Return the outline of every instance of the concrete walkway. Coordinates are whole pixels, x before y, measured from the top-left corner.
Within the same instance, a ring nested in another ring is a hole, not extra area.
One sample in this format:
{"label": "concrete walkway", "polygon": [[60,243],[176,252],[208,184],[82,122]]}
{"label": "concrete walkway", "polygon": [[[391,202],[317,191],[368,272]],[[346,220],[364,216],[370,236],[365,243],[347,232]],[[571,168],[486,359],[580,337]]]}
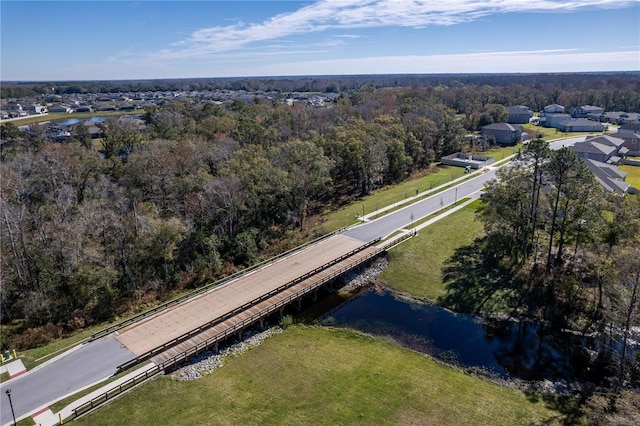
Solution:
{"label": "concrete walkway", "polygon": [[3,370],[2,372],[6,371],[9,375],[11,379],[21,375],[27,372],[27,370],[24,365],[20,359],[15,360],[10,362],[3,365]]}
{"label": "concrete walkway", "polygon": [[113,381],[78,399],[65,407],[53,416],[55,422],[50,424],[42,423],[42,426],[48,426],[57,424],[60,418],[64,419],[73,416],[73,410],[101,395],[116,388],[123,383],[155,367],[155,364],[150,363],[118,379]]}

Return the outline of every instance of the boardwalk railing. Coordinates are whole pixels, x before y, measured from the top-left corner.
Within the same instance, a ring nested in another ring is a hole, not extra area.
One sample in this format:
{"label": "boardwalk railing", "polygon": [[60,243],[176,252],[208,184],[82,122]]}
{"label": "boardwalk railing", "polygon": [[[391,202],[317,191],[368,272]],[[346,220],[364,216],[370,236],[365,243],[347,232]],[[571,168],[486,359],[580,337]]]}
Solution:
{"label": "boardwalk railing", "polygon": [[258,297],[228,312],[177,337],[118,366],[116,371],[120,372],[128,369],[139,363],[167,350],[167,349],[184,341],[203,331],[223,322],[228,319],[287,289],[300,282],[338,263],[371,246],[380,241],[380,237],[355,249],[286,283],[273,290]]}
{"label": "boardwalk railing", "polygon": [[270,263],[283,258],[291,254],[330,237],[343,232],[347,228],[343,228],[315,239],[250,267],[237,272],[218,280],[200,287],[148,310],[135,315],[92,334],[89,341],[95,340],[110,334],[140,320],[158,313],[208,291],[215,287],[222,285],[258,269]]}
{"label": "boardwalk railing", "polygon": [[153,367],[139,374],[120,384],[79,406],[73,409],[71,416],[68,417],[62,420],[62,424],[74,419],[94,409],[118,396],[122,393],[158,375],[165,371],[157,366],[153,366]]}

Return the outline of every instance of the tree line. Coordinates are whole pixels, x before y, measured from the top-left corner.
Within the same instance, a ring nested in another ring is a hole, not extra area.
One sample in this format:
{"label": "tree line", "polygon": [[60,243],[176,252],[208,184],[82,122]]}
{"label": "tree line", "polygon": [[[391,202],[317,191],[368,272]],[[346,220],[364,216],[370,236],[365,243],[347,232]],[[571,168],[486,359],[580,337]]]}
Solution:
{"label": "tree line", "polygon": [[314,76],[256,78],[215,78],[143,80],[39,82],[3,82],[0,92],[1,99],[32,97],[45,94],[104,93],[162,91],[206,91],[225,90],[254,92],[323,92],[347,94],[359,93],[364,86],[376,89],[411,87],[429,87],[440,90],[440,101],[446,106],[455,110],[459,114],[470,114],[479,107],[492,103],[506,105],[526,105],[536,112],[551,103],[558,103],[568,109],[584,105],[596,105],[611,111],[640,112],[640,75],[636,72],[615,73],[556,73],[534,74],[462,74]]}
{"label": "tree line", "polygon": [[[623,196],[617,193],[606,193],[580,158],[567,147],[552,152],[545,141],[536,138],[522,148],[513,166],[500,168],[497,179],[487,183],[480,216],[485,226],[485,235],[477,244],[477,253],[485,278],[474,277],[477,288],[486,287],[487,298],[499,298],[514,318],[542,321],[544,334],[562,330],[575,330],[583,336],[596,336],[599,348],[596,355],[587,355],[582,347],[566,348],[589,360],[583,363],[585,377],[599,384],[607,384],[612,390],[613,399],[622,386],[634,387],[640,383],[640,348],[631,349],[635,338],[633,332],[640,324],[640,201],[637,196]],[[452,304],[456,299],[452,291],[442,302]],[[483,311],[479,303],[466,309]]]}

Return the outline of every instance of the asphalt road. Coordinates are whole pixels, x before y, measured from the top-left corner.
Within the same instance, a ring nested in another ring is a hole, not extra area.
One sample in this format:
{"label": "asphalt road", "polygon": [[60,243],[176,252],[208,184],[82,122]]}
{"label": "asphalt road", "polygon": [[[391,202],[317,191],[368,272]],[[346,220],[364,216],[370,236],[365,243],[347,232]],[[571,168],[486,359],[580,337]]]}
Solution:
{"label": "asphalt road", "polygon": [[[384,238],[395,231],[404,227],[410,227],[412,222],[416,221],[435,213],[442,208],[452,204],[463,198],[477,196],[486,182],[496,177],[496,169],[492,170],[477,177],[469,180],[422,200],[380,218],[354,227],[346,231],[345,235],[367,242],[371,241],[378,237]],[[584,139],[584,137],[577,137],[560,140],[550,143],[550,149],[557,150],[564,146],[569,146]]]}
{"label": "asphalt road", "polygon": [[136,356],[116,340],[114,334],[98,340],[84,344],[58,358],[53,361],[0,385],[0,425],[12,424],[12,416],[6,391],[11,388],[11,398],[16,418],[20,418],[95,383],[99,382],[115,374],[117,366]]}
{"label": "asphalt road", "polygon": [[453,204],[457,201],[475,194],[477,196],[487,181],[495,178],[496,174],[495,170],[491,170],[456,186],[438,193],[380,218],[349,229],[344,234],[353,238],[366,242],[371,241],[378,237],[384,238],[395,231],[404,227],[410,227],[412,222],[419,220],[436,212],[444,207]]}

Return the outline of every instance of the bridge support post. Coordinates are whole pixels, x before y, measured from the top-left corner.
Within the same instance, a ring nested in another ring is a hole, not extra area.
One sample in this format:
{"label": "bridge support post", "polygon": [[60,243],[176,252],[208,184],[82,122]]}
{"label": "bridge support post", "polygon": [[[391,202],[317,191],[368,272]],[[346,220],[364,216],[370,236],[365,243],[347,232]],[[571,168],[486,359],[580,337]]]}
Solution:
{"label": "bridge support post", "polygon": [[282,320],[284,316],[284,307],[281,307],[279,310],[280,316],[280,320]]}
{"label": "bridge support post", "polygon": [[313,302],[316,302],[317,300],[318,289],[317,288],[315,289],[311,292],[311,295]]}
{"label": "bridge support post", "polygon": [[302,298],[298,298],[295,303],[296,307],[299,310],[297,311],[301,311],[302,307]]}
{"label": "bridge support post", "polygon": [[264,329],[264,318],[260,318],[259,323],[260,323],[260,327],[263,331]]}

